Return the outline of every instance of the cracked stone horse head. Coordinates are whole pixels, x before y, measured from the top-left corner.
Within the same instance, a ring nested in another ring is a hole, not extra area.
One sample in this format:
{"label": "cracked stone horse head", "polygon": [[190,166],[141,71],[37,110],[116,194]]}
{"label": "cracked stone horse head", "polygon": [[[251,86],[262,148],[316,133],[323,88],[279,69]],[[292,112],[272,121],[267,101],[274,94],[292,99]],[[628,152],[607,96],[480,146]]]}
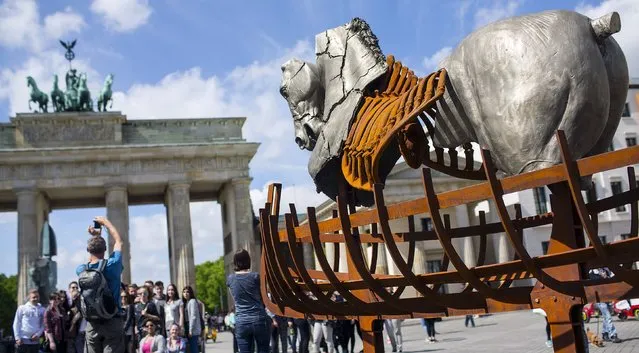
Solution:
{"label": "cracked stone horse head", "polygon": [[[575,158],[602,153],[609,145],[618,125],[628,90],[628,69],[624,54],[612,35],[621,29],[619,14],[611,13],[594,20],[573,11],[546,11],[502,20],[488,25],[468,35],[439,65],[447,71],[445,92],[436,102],[435,114],[429,115],[435,127],[422,137],[430,140],[432,146],[452,149],[473,142],[490,151],[496,167],[508,176],[540,169],[562,162],[555,131],[564,130],[570,150]],[[374,34],[363,20],[355,19],[347,24],[316,35],[316,64],[306,63],[295,59],[284,64],[281,92],[288,102],[295,123],[295,140],[300,147],[311,150],[308,168],[318,190],[334,199],[337,183],[344,174],[340,166],[346,140],[364,101],[377,94],[396,68],[388,65]],[[381,157],[380,176],[383,180],[400,156],[395,141],[388,155]],[[355,189],[359,203],[366,204],[372,200],[369,192]]]}
{"label": "cracked stone horse head", "polygon": [[315,64],[309,63],[296,59],[291,59],[281,66],[283,75],[280,90],[281,94],[286,98],[294,121],[295,133],[295,141],[301,149],[313,150],[315,144],[325,122],[322,112],[324,100],[324,90],[320,80],[318,68]]}

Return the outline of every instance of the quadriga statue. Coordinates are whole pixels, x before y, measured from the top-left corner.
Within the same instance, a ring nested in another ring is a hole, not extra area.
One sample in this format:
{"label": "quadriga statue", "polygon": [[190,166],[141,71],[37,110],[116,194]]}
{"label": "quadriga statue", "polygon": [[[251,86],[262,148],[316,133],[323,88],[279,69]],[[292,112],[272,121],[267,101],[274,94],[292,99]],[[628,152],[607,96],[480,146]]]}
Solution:
{"label": "quadriga statue", "polygon": [[[548,11],[505,19],[488,25],[468,35],[441,63],[438,72],[419,78],[391,56],[384,56],[373,33],[364,21],[356,18],[346,25],[316,35],[316,64],[293,59],[284,64],[281,91],[288,103],[294,120],[296,142],[302,148],[312,151],[308,167],[318,189],[333,199],[337,192],[337,182],[343,177],[355,188],[358,204],[372,204],[371,190],[374,183],[383,182],[401,154],[413,168],[421,165],[421,159],[428,152],[427,133],[435,147],[454,148],[476,142],[483,148],[490,150],[496,167],[508,176],[536,170],[562,162],[555,132],[560,129],[565,131],[569,147],[576,158],[602,153],[609,146],[618,124],[626,98],[629,80],[625,56],[612,35],[621,29],[619,14],[613,13],[594,20],[575,12],[565,11]],[[426,133],[417,119],[430,128]]]}

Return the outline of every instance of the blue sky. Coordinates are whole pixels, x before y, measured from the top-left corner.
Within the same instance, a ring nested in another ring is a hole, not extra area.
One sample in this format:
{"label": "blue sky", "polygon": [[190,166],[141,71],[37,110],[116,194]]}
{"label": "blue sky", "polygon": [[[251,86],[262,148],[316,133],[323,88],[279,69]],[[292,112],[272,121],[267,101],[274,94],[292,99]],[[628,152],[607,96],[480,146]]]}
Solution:
{"label": "blue sky", "polygon": [[[251,165],[253,205],[263,204],[265,185],[271,181],[281,181],[285,187],[284,202],[295,201],[300,209],[322,202],[324,198],[316,194],[306,170],[308,152],[299,150],[294,142],[292,123],[285,102],[279,95],[280,65],[293,56],[313,61],[314,37],[317,33],[346,23],[353,17],[361,17],[370,24],[385,54],[391,54],[419,73],[427,73],[465,36],[478,27],[504,17],[550,9],[576,9],[593,17],[615,10],[621,13],[623,31],[615,36],[626,53],[632,76],[639,77],[639,42],[634,37],[639,31],[639,0],[579,1],[409,1],[319,1],[315,0],[263,1],[96,0],[56,1],[2,0],[0,7],[0,122],[6,122],[17,112],[27,112],[27,89],[24,76],[32,75],[41,87],[50,87],[52,74],[64,75],[66,65],[58,40],[77,38],[75,67],[88,73],[90,90],[97,92],[107,74],[115,73],[113,110],[122,111],[129,119],[246,116],[245,138],[263,144]],[[168,280],[165,212],[162,205],[130,207],[130,231],[134,282],[152,279]],[[75,265],[85,259],[85,230],[91,217],[106,213],[103,208],[52,211],[50,221],[59,237],[59,285],[63,286],[72,278]],[[196,263],[216,259],[222,252],[219,206],[210,202],[191,204]],[[3,245],[0,258],[0,272],[14,274],[17,270],[17,229],[15,213],[0,213],[0,240]]]}

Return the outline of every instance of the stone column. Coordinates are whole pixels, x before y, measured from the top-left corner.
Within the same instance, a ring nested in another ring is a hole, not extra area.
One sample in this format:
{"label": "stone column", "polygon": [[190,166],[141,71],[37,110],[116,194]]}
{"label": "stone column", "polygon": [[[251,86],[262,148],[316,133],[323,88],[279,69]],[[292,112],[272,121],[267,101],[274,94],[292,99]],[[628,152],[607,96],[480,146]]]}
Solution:
{"label": "stone column", "polygon": [[[49,209],[47,200],[36,188],[22,188],[16,190],[17,198],[18,228],[18,286],[17,301],[18,305],[24,304],[31,282],[29,269],[33,264],[41,255],[41,246],[40,233],[44,221],[48,219]],[[41,298],[41,301],[46,302],[45,298]]]}
{"label": "stone column", "polygon": [[225,210],[223,213],[225,220],[223,220],[223,232],[226,237],[230,232],[232,248],[229,254],[225,254],[225,258],[230,262],[235,251],[239,249],[244,249],[248,251],[251,257],[251,271],[259,271],[259,266],[261,250],[254,231],[252,206],[250,198],[250,178],[237,178],[232,180],[224,186],[221,192],[221,203]]}
{"label": "stone column", "polygon": [[[123,270],[121,279],[124,283],[131,284],[131,253],[129,235],[129,225],[128,194],[126,184],[110,184],[105,186],[105,200],[107,213],[107,217],[112,223],[118,231],[123,243],[121,256],[122,255]],[[108,243],[109,255],[112,251],[115,241],[109,233],[108,238]]]}
{"label": "stone column", "polygon": [[165,198],[168,220],[167,219],[168,229],[169,255],[171,278],[172,283],[175,283],[180,292],[187,285],[191,285],[195,290],[195,270],[193,248],[190,213],[190,184],[187,182],[170,182],[167,188]]}

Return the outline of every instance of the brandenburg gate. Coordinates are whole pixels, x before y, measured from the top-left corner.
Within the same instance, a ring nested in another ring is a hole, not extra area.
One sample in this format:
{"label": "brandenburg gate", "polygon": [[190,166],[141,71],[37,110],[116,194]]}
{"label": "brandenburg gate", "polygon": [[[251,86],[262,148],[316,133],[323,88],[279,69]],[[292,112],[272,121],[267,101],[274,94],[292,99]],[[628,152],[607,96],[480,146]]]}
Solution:
{"label": "brandenburg gate", "polygon": [[11,118],[9,123],[0,124],[0,211],[18,211],[18,302],[23,303],[29,284],[29,269],[41,253],[40,231],[51,210],[90,207],[105,207],[107,216],[118,229],[124,240],[123,258],[124,265],[123,282],[131,283],[128,205],[165,204],[167,217],[170,278],[179,288],[195,282],[191,221],[189,203],[193,201],[218,201],[221,205],[226,268],[230,266],[233,251],[239,247],[248,248],[254,258],[259,258],[259,243],[254,232],[254,220],[249,194],[249,164],[260,144],[246,141],[242,135],[243,118],[172,119],[162,120],[128,120],[121,112],[63,111],[52,113],[23,113]]}

